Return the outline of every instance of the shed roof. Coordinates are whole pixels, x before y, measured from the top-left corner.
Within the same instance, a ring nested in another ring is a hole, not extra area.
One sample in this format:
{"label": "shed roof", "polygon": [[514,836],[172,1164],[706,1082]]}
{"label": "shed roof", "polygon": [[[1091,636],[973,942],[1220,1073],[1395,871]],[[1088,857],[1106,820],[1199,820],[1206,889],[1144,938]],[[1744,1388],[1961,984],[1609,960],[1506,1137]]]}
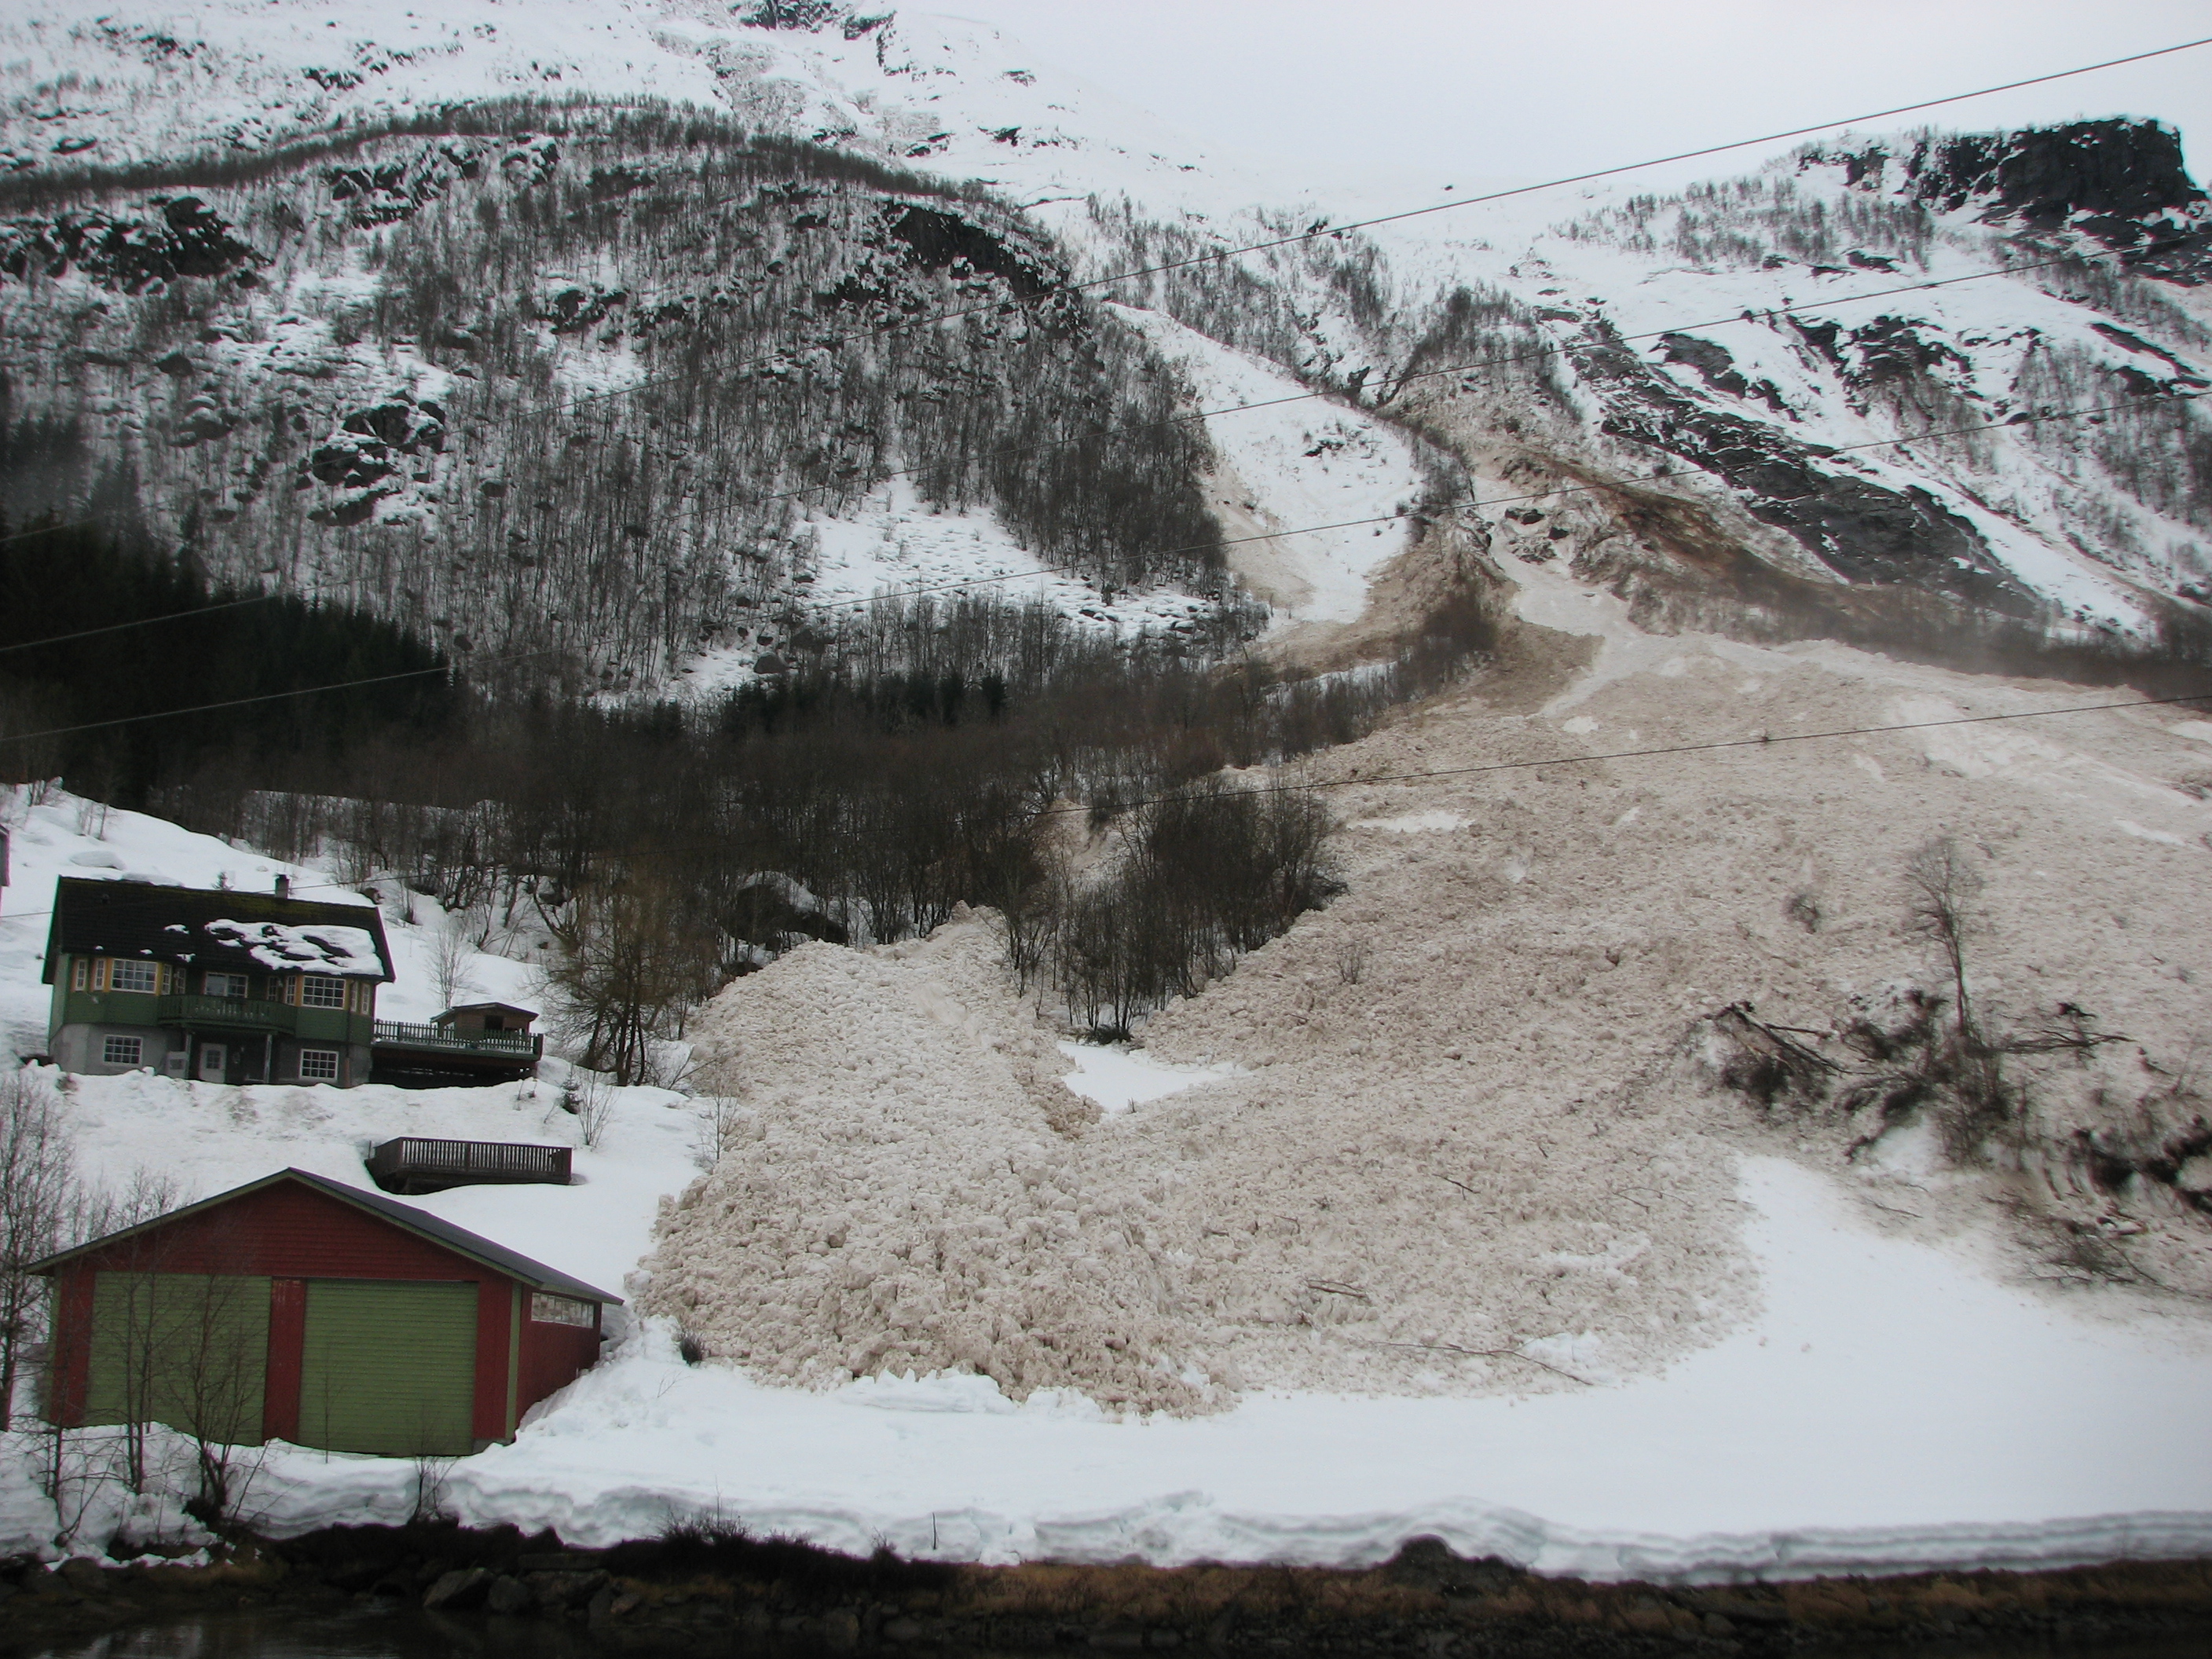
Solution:
{"label": "shed roof", "polygon": [[395,975],[379,908],[293,899],[266,893],[184,888],[141,881],[59,878],[57,885],[42,979],[51,983],[63,955],[100,955],[177,963],[219,970],[306,971],[390,981]]}
{"label": "shed roof", "polygon": [[622,1299],[411,1205],[289,1167],[225,1192],[43,1259],[31,1265],[31,1272],[46,1274],[71,1260],[125,1239],[205,1212],[281,1182],[294,1182],[341,1201],[539,1290],[577,1299],[620,1305]]}
{"label": "shed roof", "polygon": [[538,1017],[538,1012],[497,1001],[487,1001],[453,1006],[434,1017],[432,1024],[447,1024],[455,1016],[471,1013],[495,1013],[519,1015],[533,1021]]}

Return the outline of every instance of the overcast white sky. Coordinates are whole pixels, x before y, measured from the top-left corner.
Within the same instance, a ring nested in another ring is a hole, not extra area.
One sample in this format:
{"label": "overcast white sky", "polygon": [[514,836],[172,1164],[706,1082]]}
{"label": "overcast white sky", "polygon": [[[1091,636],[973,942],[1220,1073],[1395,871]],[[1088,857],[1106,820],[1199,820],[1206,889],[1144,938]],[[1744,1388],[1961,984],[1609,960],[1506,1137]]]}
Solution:
{"label": "overcast white sky", "polygon": [[[1267,158],[1277,178],[1289,167],[1468,186],[1481,178],[1542,179],[1861,113],[2212,35],[2211,0],[948,0],[906,9],[940,11],[992,21],[1053,63],[1144,106],[1215,147]],[[1917,119],[1967,130],[2120,113],[2160,117],[2182,128],[2192,173],[2202,184],[2212,169],[2212,46],[2165,58],[1956,105]],[[1736,172],[1758,159],[1750,151],[1741,161],[1710,161],[1654,181]]]}

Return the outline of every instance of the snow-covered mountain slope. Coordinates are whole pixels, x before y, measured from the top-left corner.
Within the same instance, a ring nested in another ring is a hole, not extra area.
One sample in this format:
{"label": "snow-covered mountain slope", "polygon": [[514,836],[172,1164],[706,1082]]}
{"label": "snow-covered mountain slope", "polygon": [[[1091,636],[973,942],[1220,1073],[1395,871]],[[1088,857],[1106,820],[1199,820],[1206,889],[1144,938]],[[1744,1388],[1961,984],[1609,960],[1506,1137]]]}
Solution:
{"label": "snow-covered mountain slope", "polygon": [[[2013,211],[1983,191],[1923,202],[1867,162],[1864,149],[1813,150],[1757,176],[1666,201],[1634,198],[1470,258],[1467,267],[1542,306],[1595,433],[1634,477],[1691,469],[1689,494],[1722,493],[1767,533],[1745,538],[1775,563],[1857,583],[1915,585],[2001,610],[2040,601],[2083,621],[2140,629],[2164,600],[2212,597],[2212,532],[2201,467],[2203,417],[2186,403],[2206,387],[2211,343],[2195,290],[2124,270],[2160,270],[2201,281],[2203,196],[2181,175],[2155,208],[2120,222],[2166,263],[2131,263],[2130,234],[2062,231],[2065,212]],[[2129,173],[2156,173],[2163,131],[2112,123],[2081,140],[2064,133],[2015,136],[2014,156],[2069,142]],[[2094,194],[2071,217],[2110,225]]]}
{"label": "snow-covered mountain slope", "polygon": [[[1569,555],[1627,593],[1682,586],[1745,597],[1757,584],[1716,569],[1720,546],[1765,573],[1831,589],[1912,590],[2020,616],[2045,609],[2081,625],[2142,634],[2212,599],[2212,515],[2202,393],[2212,381],[2204,194],[2185,173],[2172,132],[2149,122],[2117,120],[1980,137],[1841,138],[1749,175],[1662,198],[1636,193],[1633,183],[1477,202],[1353,236],[1212,260],[1216,250],[1303,228],[1279,213],[1200,229],[1120,210],[1098,215],[1101,271],[1201,258],[1204,263],[1111,289],[1412,422],[1472,459],[1520,463],[1516,477],[1589,489],[1565,522],[1504,489],[1516,521],[1485,515],[1516,553]],[[1686,507],[1695,533],[1668,536]]]}
{"label": "snow-covered mountain slope", "polygon": [[[2206,209],[2170,131],[2126,120],[1977,137],[1844,136],[1750,177],[1658,199],[1621,185],[1468,203],[1425,217],[1218,259],[1221,251],[1406,207],[1254,176],[978,23],[832,6],[463,4],[421,16],[372,6],[209,5],[183,19],[85,3],[5,25],[10,102],[0,130],[26,202],[82,179],[107,220],[18,238],[15,257],[61,262],[86,245],[155,246],[155,262],[282,276],[278,292],[214,325],[204,366],[184,341],[173,398],[153,398],[149,374],[100,374],[131,345],[87,316],[116,301],[87,293],[65,316],[87,354],[91,399],[44,412],[105,427],[92,448],[130,450],[158,432],[235,455],[232,486],[143,453],[156,519],[181,523],[178,496],[256,491],[296,438],[241,447],[279,386],[303,392],[337,527],[246,526],[256,577],[384,592],[362,565],[404,561],[403,602],[427,623],[520,646],[471,594],[497,587],[503,609],[553,606],[504,565],[520,524],[458,532],[483,547],[448,574],[433,547],[477,489],[558,497],[520,477],[529,458],[465,441],[485,421],[445,410],[483,402],[447,337],[483,335],[505,308],[539,313],[531,374],[570,395],[597,392],[623,436],[632,397],[745,249],[718,247],[688,282],[603,249],[546,263],[480,315],[392,319],[395,282],[383,252],[358,240],[303,260],[271,249],[208,179],[167,226],[116,197],[100,169],[184,156],[354,155],[289,209],[314,220],[342,191],[361,223],[411,219],[437,196],[489,212],[471,168],[544,185],[590,148],[599,182],[657,169],[592,138],[593,103],[668,100],[763,131],[984,185],[1058,244],[1085,280],[1198,258],[1199,264],[1096,289],[1156,345],[1170,318],[1214,343],[1181,353],[1197,404],[1267,372],[1220,352],[1266,360],[1335,399],[1285,420],[1321,431],[1351,403],[1574,486],[1661,480],[1644,500],[1600,496],[1565,516],[1480,517],[1515,552],[1565,554],[1671,627],[1711,599],[1747,606],[1753,631],[1826,629],[1821,613],[1844,588],[1911,594],[2144,638],[2212,595],[2204,418],[2188,406],[2207,381]],[[655,605],[641,623],[592,618],[593,668],[608,684],[659,683],[703,647],[714,684],[805,629],[764,613],[808,598],[788,517],[733,514],[716,490],[762,491],[759,467],[673,494],[647,532],[696,605]],[[1350,495],[1395,496],[1326,443],[1292,482],[1270,465],[1214,503],[1223,534],[1296,526]],[[498,99],[565,100],[567,137],[461,146],[364,141],[393,124],[429,138]],[[1289,603],[1346,622],[1363,597],[1350,576],[1318,598],[1289,541],[1241,544],[1229,562]],[[838,428],[883,423],[850,399],[814,440],[871,482],[902,469]],[[783,374],[812,372],[836,327],[753,343]],[[1010,568],[930,555],[916,573],[998,585]],[[1057,564],[1052,532],[999,503],[1009,539]],[[803,506],[875,528],[906,515],[894,501]],[[1133,626],[1178,607],[1117,613],[1097,586],[1067,608]],[[924,285],[898,297],[908,313],[954,300]],[[380,552],[339,551],[356,514]],[[831,263],[818,287],[850,295],[853,274]],[[881,229],[845,216],[830,230],[864,241]],[[678,445],[658,459],[672,477],[693,463]],[[345,434],[387,447],[360,465]],[[30,326],[52,338],[57,313],[34,307]],[[570,514],[554,538],[592,539]]]}
{"label": "snow-covered mountain slope", "polygon": [[977,179],[1025,207],[1102,191],[1231,212],[1267,198],[1261,185],[1152,115],[1033,55],[990,27],[955,17],[829,4],[757,5],[655,0],[453,0],[422,14],[357,0],[218,0],[185,13],[94,0],[61,0],[0,25],[0,46],[16,88],[0,122],[6,165],[25,172],[168,159],[208,146],[252,152],[382,123],[432,118],[458,104],[492,98],[653,98],[729,113],[749,126],[898,158],[945,177]]}
{"label": "snow-covered mountain slope", "polygon": [[1250,586],[1286,621],[1346,623],[1357,621],[1366,606],[1370,582],[1377,568],[1404,550],[1407,537],[1401,519],[1422,493],[1425,481],[1402,432],[1340,402],[1304,398],[1299,382],[1156,311],[1116,306],[1115,310],[1188,375],[1215,452],[1209,502],[1234,542],[1228,558]]}

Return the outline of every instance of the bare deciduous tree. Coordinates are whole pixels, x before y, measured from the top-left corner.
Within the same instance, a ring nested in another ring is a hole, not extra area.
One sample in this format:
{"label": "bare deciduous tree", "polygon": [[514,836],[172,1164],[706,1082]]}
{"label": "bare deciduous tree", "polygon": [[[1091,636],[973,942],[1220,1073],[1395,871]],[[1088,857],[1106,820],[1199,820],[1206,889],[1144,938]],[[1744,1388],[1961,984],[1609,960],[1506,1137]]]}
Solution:
{"label": "bare deciduous tree", "polygon": [[702,1171],[711,1173],[731,1147],[751,1137],[755,1117],[735,1099],[726,1096],[700,1097],[694,1103],[700,1118],[694,1146],[694,1162]]}
{"label": "bare deciduous tree", "polygon": [[0,1079],[0,1432],[9,1429],[23,1350],[43,1327],[46,1282],[28,1271],[30,1265],[59,1249],[82,1201],[71,1146],[56,1095],[27,1066]]}
{"label": "bare deciduous tree", "polygon": [[465,915],[448,915],[441,926],[433,932],[429,953],[431,971],[442,1008],[452,1008],[462,994],[481,988],[470,972],[479,953],[466,928]]}
{"label": "bare deciduous tree", "polygon": [[1962,1042],[1974,1041],[1974,1020],[1966,984],[1964,945],[1974,922],[1972,908],[1983,890],[1984,879],[1954,836],[1944,835],[1931,839],[1916,850],[1907,865],[1905,873],[1909,922],[1913,931],[1934,941],[1943,952],[1954,982],[1955,1028]]}
{"label": "bare deciduous tree", "polygon": [[566,1004],[559,1019],[565,1036],[581,1048],[582,1065],[608,1073],[624,1085],[653,1079],[653,1044],[681,1036],[684,1017],[715,988],[720,942],[713,927],[674,885],[642,875],[580,895],[564,928],[568,950],[550,976]]}

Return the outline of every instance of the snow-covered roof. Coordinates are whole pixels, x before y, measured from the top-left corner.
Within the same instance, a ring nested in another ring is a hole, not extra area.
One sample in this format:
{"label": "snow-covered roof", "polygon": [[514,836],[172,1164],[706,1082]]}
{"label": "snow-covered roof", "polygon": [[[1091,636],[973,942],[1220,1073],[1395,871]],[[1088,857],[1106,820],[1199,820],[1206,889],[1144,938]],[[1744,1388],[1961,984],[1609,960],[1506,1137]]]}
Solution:
{"label": "snow-covered roof", "polygon": [[336,925],[294,926],[274,922],[242,922],[227,918],[204,923],[201,932],[219,942],[245,950],[256,962],[270,969],[309,969],[343,975],[381,975],[384,966],[375,938],[365,927]]}
{"label": "snow-covered roof", "polygon": [[42,976],[51,984],[57,963],[67,956],[131,957],[216,970],[302,971],[389,981],[395,977],[380,912],[374,904],[307,901],[234,890],[208,890],[144,881],[58,878]]}

